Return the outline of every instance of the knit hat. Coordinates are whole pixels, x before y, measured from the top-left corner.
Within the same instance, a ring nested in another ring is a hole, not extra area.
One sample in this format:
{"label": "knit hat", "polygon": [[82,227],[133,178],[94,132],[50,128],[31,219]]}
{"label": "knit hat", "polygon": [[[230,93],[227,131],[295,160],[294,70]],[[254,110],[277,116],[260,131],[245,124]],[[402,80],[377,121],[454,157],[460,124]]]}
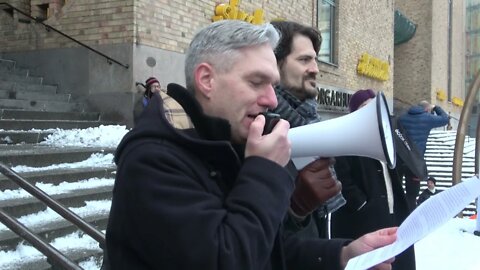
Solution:
{"label": "knit hat", "polygon": [[349,106],[350,113],[351,112],[353,112],[357,110],[362,103],[371,98],[373,98],[375,97],[375,93],[373,90],[369,89],[364,89],[366,90],[359,90],[354,93],[350,99]]}
{"label": "knit hat", "polygon": [[436,179],[434,177],[430,177],[426,180],[428,181],[432,181],[435,185],[436,183]]}
{"label": "knit hat", "polygon": [[154,77],[150,77],[146,80],[145,85],[147,89],[149,89],[151,85],[155,83],[159,83],[159,81]]}

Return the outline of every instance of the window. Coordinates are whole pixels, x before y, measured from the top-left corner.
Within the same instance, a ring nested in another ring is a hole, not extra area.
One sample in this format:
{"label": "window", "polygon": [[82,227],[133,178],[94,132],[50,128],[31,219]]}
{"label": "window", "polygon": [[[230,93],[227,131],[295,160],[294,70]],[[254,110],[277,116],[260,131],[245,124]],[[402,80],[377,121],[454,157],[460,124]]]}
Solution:
{"label": "window", "polygon": [[318,57],[319,61],[330,63],[335,63],[334,54],[335,29],[335,4],[336,0],[317,0],[317,28],[321,31],[322,37],[322,43]]}

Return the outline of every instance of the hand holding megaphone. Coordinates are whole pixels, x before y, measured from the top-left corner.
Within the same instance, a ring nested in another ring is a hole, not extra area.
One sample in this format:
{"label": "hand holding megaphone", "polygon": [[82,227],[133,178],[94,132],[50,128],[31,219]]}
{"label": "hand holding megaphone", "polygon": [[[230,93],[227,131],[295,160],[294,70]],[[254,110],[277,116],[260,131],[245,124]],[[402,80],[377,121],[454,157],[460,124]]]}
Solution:
{"label": "hand holding megaphone", "polygon": [[282,166],[286,166],[290,159],[290,143],[286,135],[290,127],[288,121],[279,118],[271,133],[264,135],[264,127],[266,123],[265,116],[259,115],[255,119],[250,126],[245,149],[245,157],[254,156],[262,157],[272,161]]}
{"label": "hand holding megaphone", "polygon": [[333,169],[334,159],[332,158],[321,158],[305,166],[299,173],[296,182],[296,186],[291,198],[291,210],[298,216],[303,217],[317,209],[320,205],[324,205],[328,200],[340,193],[342,187],[341,182],[337,180]]}

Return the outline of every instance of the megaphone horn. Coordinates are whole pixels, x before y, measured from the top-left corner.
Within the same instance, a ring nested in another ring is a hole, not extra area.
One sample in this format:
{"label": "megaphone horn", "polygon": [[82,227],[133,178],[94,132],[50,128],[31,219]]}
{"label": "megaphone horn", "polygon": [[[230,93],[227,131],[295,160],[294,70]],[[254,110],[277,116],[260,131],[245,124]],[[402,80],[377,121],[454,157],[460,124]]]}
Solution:
{"label": "megaphone horn", "polygon": [[352,113],[336,118],[308,125],[293,128],[289,130],[288,135],[291,142],[291,156],[293,160],[310,159],[320,157],[353,156],[360,156],[372,158],[387,163],[389,168],[394,168],[396,161],[395,146],[394,144],[389,111],[385,97],[383,93],[379,92],[373,100],[363,107]]}

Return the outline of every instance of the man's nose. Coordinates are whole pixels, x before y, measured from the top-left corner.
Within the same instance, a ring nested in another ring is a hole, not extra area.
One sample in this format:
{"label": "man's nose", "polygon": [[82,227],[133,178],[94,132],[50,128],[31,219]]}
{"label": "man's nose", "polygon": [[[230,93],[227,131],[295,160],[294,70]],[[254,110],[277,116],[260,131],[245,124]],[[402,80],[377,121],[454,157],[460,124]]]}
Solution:
{"label": "man's nose", "polygon": [[314,60],[312,61],[311,61],[309,66],[308,67],[308,72],[311,73],[315,74],[315,75],[319,73],[318,65],[316,61]]}
{"label": "man's nose", "polygon": [[273,109],[277,107],[278,103],[274,88],[272,85],[269,85],[265,90],[262,95],[258,98],[258,105],[264,107],[266,107],[270,109]]}

